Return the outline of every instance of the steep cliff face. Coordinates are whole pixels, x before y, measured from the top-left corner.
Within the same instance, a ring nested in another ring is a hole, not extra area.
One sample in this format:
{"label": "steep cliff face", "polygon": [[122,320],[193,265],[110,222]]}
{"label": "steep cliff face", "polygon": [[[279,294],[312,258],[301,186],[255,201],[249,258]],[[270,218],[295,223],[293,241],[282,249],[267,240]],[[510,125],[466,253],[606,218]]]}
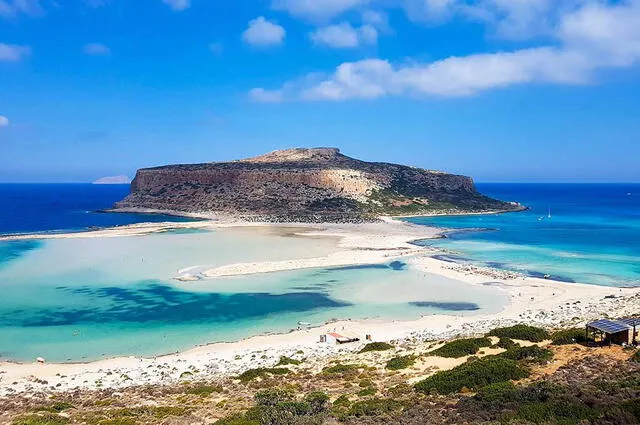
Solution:
{"label": "steep cliff face", "polygon": [[373,218],[378,215],[395,215],[443,212],[505,211],[519,209],[516,205],[495,200],[478,194],[471,178],[393,164],[364,162],[343,155],[335,148],[317,148],[313,149],[293,149],[274,152],[257,157],[233,162],[167,166],[139,170],[131,186],[130,196],[115,205],[116,210],[146,209],[165,210],[187,213],[207,213],[232,214],[248,218],[288,221],[354,221]]}

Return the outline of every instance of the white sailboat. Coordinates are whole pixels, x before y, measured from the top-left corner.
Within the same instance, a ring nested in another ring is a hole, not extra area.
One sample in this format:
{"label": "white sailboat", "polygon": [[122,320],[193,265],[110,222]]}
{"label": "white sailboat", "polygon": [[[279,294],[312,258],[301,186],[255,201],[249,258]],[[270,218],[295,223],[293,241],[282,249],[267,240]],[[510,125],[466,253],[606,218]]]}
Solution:
{"label": "white sailboat", "polygon": [[547,218],[550,219],[552,218],[550,206],[548,209],[548,214]]}

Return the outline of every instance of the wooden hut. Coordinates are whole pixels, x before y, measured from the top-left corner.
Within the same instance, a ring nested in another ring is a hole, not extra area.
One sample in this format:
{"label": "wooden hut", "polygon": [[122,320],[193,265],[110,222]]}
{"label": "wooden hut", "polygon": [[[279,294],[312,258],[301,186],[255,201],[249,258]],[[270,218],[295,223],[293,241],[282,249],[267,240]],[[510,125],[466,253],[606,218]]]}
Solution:
{"label": "wooden hut", "polygon": [[588,323],[586,326],[586,335],[588,339],[590,335],[597,341],[598,339],[605,344],[617,344],[624,345],[634,343],[636,339],[636,333],[635,326],[626,322],[636,323],[631,319],[617,320],[601,319]]}

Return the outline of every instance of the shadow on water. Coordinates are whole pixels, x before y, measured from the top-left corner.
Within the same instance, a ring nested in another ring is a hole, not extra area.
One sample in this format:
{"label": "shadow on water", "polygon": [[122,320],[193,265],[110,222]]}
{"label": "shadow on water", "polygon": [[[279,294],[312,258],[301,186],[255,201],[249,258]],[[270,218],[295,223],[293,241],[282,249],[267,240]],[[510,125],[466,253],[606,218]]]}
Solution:
{"label": "shadow on water", "polygon": [[530,277],[536,278],[540,278],[549,279],[555,281],[569,283],[574,283],[577,282],[573,279],[567,277],[555,275],[549,275],[542,273],[534,271],[525,271],[526,275]]}
{"label": "shadow on water", "polygon": [[71,297],[80,296],[85,300],[81,307],[58,307],[8,311],[0,317],[0,326],[15,326],[32,327],[70,325],[100,323],[164,323],[168,324],[193,323],[222,323],[251,318],[255,319],[276,313],[303,312],[321,308],[345,307],[350,304],[333,300],[324,294],[316,292],[297,292],[282,294],[258,293],[222,294],[214,293],[196,293],[183,291],[155,282],[142,282],[133,287],[125,289],[120,287],[80,288],[61,287],[56,288]]}
{"label": "shadow on water", "polygon": [[333,271],[340,270],[338,271],[353,270],[358,270],[381,269],[385,270],[390,269],[396,271],[401,271],[407,269],[407,264],[401,261],[394,261],[387,264],[366,264],[347,266],[332,268],[327,270]]}
{"label": "shadow on water", "polygon": [[0,241],[0,267],[12,261],[17,259],[25,253],[38,248],[42,245],[42,242],[33,240],[19,240],[15,241]]}
{"label": "shadow on water", "polygon": [[480,310],[480,306],[474,303],[456,302],[439,302],[428,301],[424,302],[410,302],[409,304],[413,306],[424,308],[433,308],[441,310],[452,311],[475,311]]}

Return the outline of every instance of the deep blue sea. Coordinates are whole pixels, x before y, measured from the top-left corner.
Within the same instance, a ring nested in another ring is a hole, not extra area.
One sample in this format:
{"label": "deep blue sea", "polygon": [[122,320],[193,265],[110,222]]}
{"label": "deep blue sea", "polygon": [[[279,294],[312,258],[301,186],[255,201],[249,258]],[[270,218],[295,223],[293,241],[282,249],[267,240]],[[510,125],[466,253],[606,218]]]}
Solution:
{"label": "deep blue sea", "polygon": [[443,258],[455,261],[469,262],[522,272],[536,276],[548,274],[555,279],[602,285],[619,286],[640,285],[640,184],[478,184],[478,189],[489,196],[508,201],[517,201],[529,207],[529,211],[507,214],[451,217],[411,218],[411,222],[458,230],[447,232],[447,239],[421,242],[448,250],[449,254]]}
{"label": "deep blue sea", "polygon": [[124,198],[129,193],[129,185],[56,184],[0,184],[0,234],[29,233],[57,231],[71,231],[84,230],[90,227],[107,227],[145,222],[174,221],[184,221],[180,218],[157,215],[121,214],[106,214],[97,211],[112,207],[114,203]]}

